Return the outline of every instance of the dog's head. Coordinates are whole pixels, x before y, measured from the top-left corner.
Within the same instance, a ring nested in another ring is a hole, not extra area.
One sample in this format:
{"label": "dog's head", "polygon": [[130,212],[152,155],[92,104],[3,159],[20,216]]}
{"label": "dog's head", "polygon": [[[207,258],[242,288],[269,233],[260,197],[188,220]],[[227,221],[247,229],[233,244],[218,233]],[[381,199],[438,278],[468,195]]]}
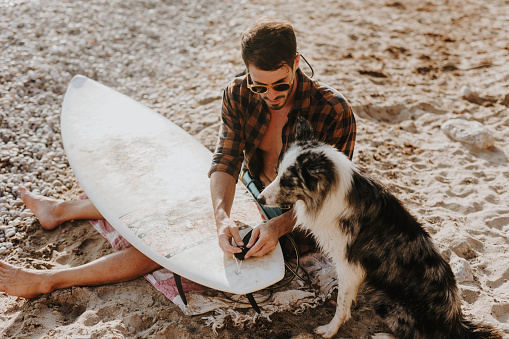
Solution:
{"label": "dog's head", "polygon": [[296,126],[296,141],[283,156],[279,164],[277,177],[270,185],[265,188],[258,198],[260,203],[269,206],[275,206],[284,207],[293,205],[300,200],[304,202],[308,210],[314,210],[320,207],[321,203],[333,187],[337,186],[338,176],[336,165],[330,155],[336,152],[334,148],[316,140],[312,129],[309,123],[303,118],[298,118]]}

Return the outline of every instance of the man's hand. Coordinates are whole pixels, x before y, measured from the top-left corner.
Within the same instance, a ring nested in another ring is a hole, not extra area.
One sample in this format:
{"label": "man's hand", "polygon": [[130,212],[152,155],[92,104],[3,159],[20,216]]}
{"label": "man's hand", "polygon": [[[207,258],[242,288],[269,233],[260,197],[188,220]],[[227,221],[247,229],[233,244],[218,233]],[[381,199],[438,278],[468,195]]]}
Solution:
{"label": "man's hand", "polygon": [[218,236],[219,246],[226,256],[231,258],[234,254],[242,252],[240,248],[231,245],[231,239],[233,238],[235,243],[239,246],[244,246],[242,239],[239,234],[239,230],[237,226],[231,219],[227,218],[228,219],[224,219],[218,227]]}
{"label": "man's hand", "polygon": [[291,232],[295,224],[295,218],[294,220],[293,209],[277,217],[272,219],[261,225],[253,229],[253,232],[247,246],[250,250],[246,253],[245,258],[254,257],[260,257],[274,250],[278,243],[280,237],[289,232]]}
{"label": "man's hand", "polygon": [[275,225],[274,218],[261,225],[253,229],[251,237],[247,245],[250,250],[246,253],[245,258],[246,259],[250,257],[260,257],[274,250],[279,240],[279,232]]}
{"label": "man's hand", "polygon": [[[231,257],[236,253],[243,252],[240,248],[231,245],[232,237],[237,246],[244,246],[237,226],[230,217],[230,213],[235,193],[236,181],[230,174],[223,172],[214,172],[211,176],[211,193],[215,216],[219,246],[226,256]],[[250,250],[246,254],[245,258],[252,257],[260,257],[272,251],[276,246],[280,237],[293,229],[295,222],[293,209],[255,228],[247,246]]]}

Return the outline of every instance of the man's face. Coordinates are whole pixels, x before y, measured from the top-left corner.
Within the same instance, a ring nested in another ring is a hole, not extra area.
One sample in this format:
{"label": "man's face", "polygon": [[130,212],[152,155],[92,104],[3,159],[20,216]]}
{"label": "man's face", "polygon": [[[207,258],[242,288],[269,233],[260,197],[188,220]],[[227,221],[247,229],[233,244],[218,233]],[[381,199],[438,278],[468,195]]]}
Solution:
{"label": "man's face", "polygon": [[[280,68],[274,71],[267,71],[261,70],[252,65],[249,66],[248,70],[251,83],[257,85],[269,85],[266,93],[259,94],[271,110],[281,110],[286,105],[295,85],[295,73],[290,66],[285,64]],[[287,91],[276,91],[271,85],[275,85],[279,83],[287,83],[292,81],[292,85]]]}

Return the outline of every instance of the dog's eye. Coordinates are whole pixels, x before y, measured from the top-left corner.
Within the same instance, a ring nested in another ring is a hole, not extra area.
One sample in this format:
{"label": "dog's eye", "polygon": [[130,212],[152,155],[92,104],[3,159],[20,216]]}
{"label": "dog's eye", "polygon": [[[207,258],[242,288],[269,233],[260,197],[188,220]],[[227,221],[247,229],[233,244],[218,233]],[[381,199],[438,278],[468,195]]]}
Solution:
{"label": "dog's eye", "polygon": [[282,174],[280,181],[280,185],[281,187],[290,188],[294,187],[295,185],[293,178],[289,176],[284,174],[283,176]]}

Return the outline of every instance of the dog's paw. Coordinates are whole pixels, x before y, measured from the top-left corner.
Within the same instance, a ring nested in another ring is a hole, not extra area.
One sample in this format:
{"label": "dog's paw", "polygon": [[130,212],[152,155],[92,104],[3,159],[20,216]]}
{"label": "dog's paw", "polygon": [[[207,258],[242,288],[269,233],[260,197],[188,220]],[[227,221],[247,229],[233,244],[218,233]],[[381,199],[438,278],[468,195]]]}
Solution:
{"label": "dog's paw", "polygon": [[315,330],[315,333],[321,335],[325,338],[330,338],[334,336],[337,332],[339,328],[339,327],[334,326],[334,324],[329,323],[329,324],[317,327]]}

